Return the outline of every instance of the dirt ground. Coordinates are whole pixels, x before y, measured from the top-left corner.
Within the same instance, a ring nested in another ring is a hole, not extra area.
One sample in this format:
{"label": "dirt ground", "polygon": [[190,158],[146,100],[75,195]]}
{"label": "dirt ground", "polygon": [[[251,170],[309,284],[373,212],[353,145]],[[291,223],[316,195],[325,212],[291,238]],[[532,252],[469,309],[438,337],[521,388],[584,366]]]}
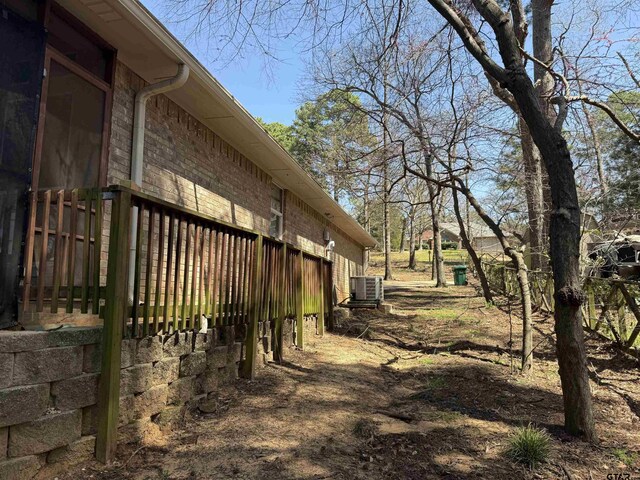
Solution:
{"label": "dirt ground", "polygon": [[[640,478],[640,390],[638,364],[593,337],[587,341],[600,443],[594,446],[569,437],[562,432],[562,401],[552,336],[552,319],[537,318],[535,335],[536,353],[534,371],[527,379],[517,374],[520,322],[512,315],[513,343],[511,348],[509,313],[495,306],[486,306],[473,287],[435,288],[419,282],[388,283],[387,298],[395,307],[394,313],[386,316],[376,311],[362,311],[341,323],[337,331],[315,339],[304,352],[288,351],[283,365],[271,364],[259,370],[256,382],[240,381],[220,393],[218,412],[205,415],[193,412],[184,428],[165,437],[154,437],[145,444],[119,445],[117,462],[107,467],[94,462],[80,465],[59,478],[128,479],[420,479],[441,478],[462,479],[563,478],[576,479]],[[513,430],[530,422],[546,429],[552,435],[552,451],[549,461],[532,472],[510,461],[503,453]]]}

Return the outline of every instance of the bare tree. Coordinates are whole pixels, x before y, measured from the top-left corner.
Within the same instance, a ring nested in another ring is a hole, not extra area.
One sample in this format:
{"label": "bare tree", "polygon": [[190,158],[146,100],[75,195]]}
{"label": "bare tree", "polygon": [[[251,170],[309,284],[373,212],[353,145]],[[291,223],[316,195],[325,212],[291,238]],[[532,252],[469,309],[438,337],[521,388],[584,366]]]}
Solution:
{"label": "bare tree", "polygon": [[523,9],[520,1],[512,1],[511,12],[504,12],[494,0],[472,0],[475,10],[490,26],[496,42],[503,65],[499,65],[491,55],[482,37],[474,26],[469,16],[456,7],[449,0],[427,0],[456,31],[467,49],[490,77],[496,81],[512,95],[535,143],[541,153],[548,175],[553,209],[550,222],[550,250],[555,290],[555,326],[558,360],[563,391],[565,427],[570,434],[583,435],[589,440],[595,441],[597,437],[594,422],[580,306],[584,300],[579,274],[580,209],[570,152],[561,131],[564,114],[560,114],[555,122],[549,118],[524,64],[522,47],[518,40],[515,26],[523,21],[519,16]]}

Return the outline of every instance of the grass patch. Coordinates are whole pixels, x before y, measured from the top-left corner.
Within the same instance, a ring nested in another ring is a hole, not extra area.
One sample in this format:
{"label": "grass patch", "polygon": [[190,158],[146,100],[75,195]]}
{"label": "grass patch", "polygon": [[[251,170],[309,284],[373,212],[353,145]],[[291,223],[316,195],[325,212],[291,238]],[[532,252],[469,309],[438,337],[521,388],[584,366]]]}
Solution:
{"label": "grass patch", "polygon": [[632,467],[638,457],[636,453],[630,452],[623,448],[617,448],[612,451],[613,456],[628,467]]}
{"label": "grass patch", "polygon": [[546,431],[530,424],[525,427],[519,427],[514,434],[511,435],[506,453],[508,457],[517,462],[525,465],[533,470],[537,465],[546,461],[550,453],[550,437]]}

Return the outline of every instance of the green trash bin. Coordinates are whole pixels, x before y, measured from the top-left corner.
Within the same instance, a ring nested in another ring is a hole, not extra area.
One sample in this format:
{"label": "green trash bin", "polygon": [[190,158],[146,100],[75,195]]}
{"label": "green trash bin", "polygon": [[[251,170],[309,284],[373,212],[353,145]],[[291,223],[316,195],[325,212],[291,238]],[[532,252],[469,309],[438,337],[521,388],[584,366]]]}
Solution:
{"label": "green trash bin", "polygon": [[453,267],[454,279],[454,284],[457,286],[462,286],[467,284],[467,279],[466,275],[467,267],[464,265],[458,265]]}

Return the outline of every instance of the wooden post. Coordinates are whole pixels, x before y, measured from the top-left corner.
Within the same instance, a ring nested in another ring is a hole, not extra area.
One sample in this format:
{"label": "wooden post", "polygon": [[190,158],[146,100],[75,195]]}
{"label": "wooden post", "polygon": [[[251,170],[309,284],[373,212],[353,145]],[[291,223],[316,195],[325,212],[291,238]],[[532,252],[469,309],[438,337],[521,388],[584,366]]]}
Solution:
{"label": "wooden post", "polygon": [[287,247],[284,243],[281,248],[280,263],[280,274],[278,290],[279,295],[278,312],[274,329],[275,344],[274,347],[274,357],[276,361],[281,362],[283,358],[284,347],[283,342],[283,325],[286,313],[286,274],[287,252]]}
{"label": "wooden post", "polygon": [[624,288],[624,284],[619,282],[618,303],[618,307],[617,311],[618,317],[618,324],[619,334],[622,341],[625,343],[628,337],[627,333],[626,316],[626,300],[622,292],[622,288]]}
{"label": "wooden post", "polygon": [[328,271],[327,275],[328,281],[328,285],[325,285],[326,294],[327,298],[328,312],[328,327],[330,331],[334,329],[334,325],[335,323],[334,319],[333,298],[333,263],[327,263]]}
{"label": "wooden post", "polygon": [[640,334],[640,309],[637,304],[634,297],[630,294],[624,283],[620,283],[620,290],[629,308],[634,315],[636,319],[636,324],[633,330],[627,340],[626,347],[630,348],[634,346],[636,340]]}
{"label": "wooden post", "polygon": [[596,326],[597,316],[596,311],[594,286],[593,286],[592,282],[588,281],[587,284],[588,313],[588,322],[590,329],[594,330]]}
{"label": "wooden post", "polygon": [[304,273],[304,255],[301,250],[298,255],[298,274],[296,277],[295,293],[296,297],[296,345],[300,350],[304,350],[304,279],[303,281]]}
{"label": "wooden post", "polygon": [[263,239],[262,235],[258,235],[255,241],[253,263],[252,268],[254,277],[251,283],[249,314],[247,333],[245,343],[246,358],[242,364],[241,377],[253,380],[255,377],[259,314],[261,310],[259,303],[262,281],[262,269]]}
{"label": "wooden post", "polygon": [[105,464],[114,458],[117,444],[117,428],[118,424],[122,335],[128,301],[128,258],[131,205],[131,193],[124,191],[115,192],[112,210],[106,294],[106,300],[102,343],[103,351],[98,403],[98,424],[96,444],[96,458]]}
{"label": "wooden post", "polygon": [[323,336],[325,327],[325,307],[324,284],[324,260],[321,258],[319,261],[319,304],[318,319],[317,330],[319,336]]}

